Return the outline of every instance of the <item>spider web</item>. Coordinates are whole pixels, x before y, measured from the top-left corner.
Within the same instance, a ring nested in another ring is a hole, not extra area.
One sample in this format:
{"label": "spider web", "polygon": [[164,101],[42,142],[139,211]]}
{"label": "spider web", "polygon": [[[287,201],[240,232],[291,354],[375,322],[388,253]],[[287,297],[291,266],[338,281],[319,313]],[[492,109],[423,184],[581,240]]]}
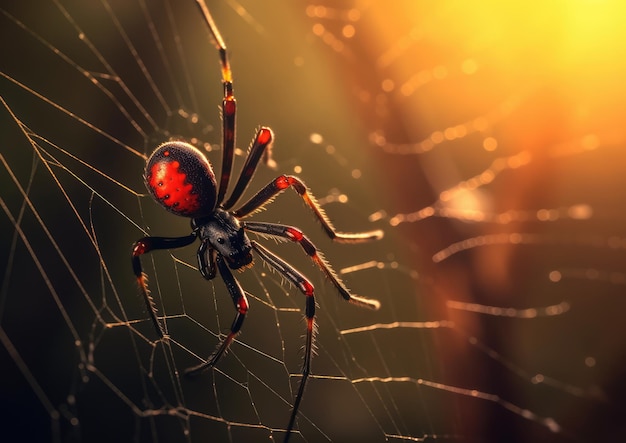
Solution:
{"label": "spider web", "polygon": [[[381,300],[382,310],[370,313],[344,303],[296,245],[264,243],[311,277],[319,302],[317,352],[292,441],[615,441],[623,438],[624,272],[623,147],[623,56],[616,47],[619,14],[613,1],[545,7],[541,2],[520,7],[488,3],[476,7],[460,2],[335,2],[331,5],[223,1],[208,5],[229,46],[239,107],[237,168],[258,124],[271,126],[277,134],[274,152],[279,171],[259,168],[250,193],[281,173],[296,173],[308,184],[340,231],[385,229],[383,241],[364,245],[337,245],[327,240],[296,195],[284,194],[254,219],[293,224],[308,234],[355,293]],[[252,304],[242,333],[219,365],[196,380],[184,379],[181,371],[207,357],[235,314],[221,280],[205,281],[196,270],[195,247],[153,253],[143,259],[153,296],[170,339],[158,342],[130,272],[130,245],[142,235],[187,235],[189,221],[166,213],[147,196],[141,177],[146,157],[159,142],[180,137],[204,149],[215,166],[220,164],[219,104],[221,97],[218,57],[194,2],[136,1],[16,2],[1,5],[0,122],[2,237],[0,308],[2,440],[75,441],[282,441],[302,363],[304,297],[260,264],[237,275]]]}

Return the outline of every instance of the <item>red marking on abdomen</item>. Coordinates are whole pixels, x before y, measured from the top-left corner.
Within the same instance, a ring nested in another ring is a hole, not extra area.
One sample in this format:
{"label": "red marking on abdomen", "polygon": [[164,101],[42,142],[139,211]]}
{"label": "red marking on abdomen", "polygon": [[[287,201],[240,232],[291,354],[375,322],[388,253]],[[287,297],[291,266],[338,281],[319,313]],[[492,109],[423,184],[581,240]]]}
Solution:
{"label": "red marking on abdomen", "polygon": [[161,161],[154,164],[151,169],[148,183],[157,198],[168,207],[177,212],[183,213],[191,213],[197,211],[199,207],[198,195],[193,192],[193,185],[186,182],[186,174],[180,170],[180,163],[177,161]]}

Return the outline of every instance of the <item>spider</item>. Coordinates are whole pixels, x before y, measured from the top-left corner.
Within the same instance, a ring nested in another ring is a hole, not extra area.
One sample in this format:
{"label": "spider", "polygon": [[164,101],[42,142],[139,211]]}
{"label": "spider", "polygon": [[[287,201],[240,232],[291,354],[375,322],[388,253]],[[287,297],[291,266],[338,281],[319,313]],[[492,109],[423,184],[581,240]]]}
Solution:
{"label": "spider", "polygon": [[268,162],[273,135],[271,128],[261,127],[252,142],[240,174],[229,198],[225,200],[234,157],[236,104],[231,71],[224,41],[203,0],[196,0],[220,56],[223,89],[222,114],[222,144],[223,152],[219,187],[211,164],[200,150],[183,141],[170,141],[159,145],[147,160],[144,177],[147,188],[154,199],[168,211],[176,215],[190,218],[192,231],[189,235],[178,237],[144,237],[136,241],[132,248],[132,266],[152,323],[160,338],[168,338],[160,322],[147,285],[147,278],[142,269],[140,256],[153,251],[186,247],[198,239],[200,243],[197,253],[198,268],[202,277],[210,281],[219,273],[234,304],[236,313],[229,332],[206,361],[185,370],[186,376],[195,376],[218,363],[240,331],[250,306],[243,290],[231,271],[252,266],[253,252],[305,295],[306,335],[300,385],[293,406],[284,441],[288,441],[293,428],[311,366],[315,328],[315,313],[316,305],[313,285],[301,272],[247,235],[246,231],[269,237],[298,243],[304,251],[329,279],[344,299],[359,306],[376,310],[381,306],[378,301],[351,294],[312,242],[298,228],[277,223],[246,221],[242,220],[259,210],[287,188],[293,188],[311,210],[327,235],[334,241],[345,243],[357,243],[382,238],[383,232],[379,230],[360,233],[343,233],[336,230],[302,180],[294,176],[280,175],[265,186],[238,209],[233,209],[250,182],[262,157]]}

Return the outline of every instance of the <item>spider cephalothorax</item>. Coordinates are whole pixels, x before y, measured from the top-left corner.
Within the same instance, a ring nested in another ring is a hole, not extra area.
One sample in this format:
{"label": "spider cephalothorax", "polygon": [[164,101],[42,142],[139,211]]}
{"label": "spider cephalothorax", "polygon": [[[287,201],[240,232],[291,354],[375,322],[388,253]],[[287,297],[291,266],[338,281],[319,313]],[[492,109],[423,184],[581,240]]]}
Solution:
{"label": "spider cephalothorax", "polygon": [[206,253],[210,254],[212,249],[224,258],[226,262],[231,269],[238,269],[252,263],[251,243],[241,224],[238,219],[228,212],[222,209],[218,208],[213,215],[204,219],[197,219],[193,222],[196,224],[200,223],[198,227],[198,237],[203,244],[206,242],[210,245]]}
{"label": "spider cephalothorax", "polygon": [[314,244],[296,227],[276,223],[243,221],[288,188],[293,188],[311,210],[328,236],[333,240],[344,243],[357,243],[381,238],[383,234],[380,230],[361,233],[338,233],[303,182],[295,176],[280,175],[269,183],[236,210],[232,210],[249,184],[261,158],[268,162],[273,133],[269,128],[260,127],[250,148],[241,172],[229,198],[225,199],[233,163],[236,103],[233,92],[232,77],[223,40],[203,1],[197,0],[220,54],[224,95],[222,105],[223,127],[222,154],[222,167],[218,184],[210,163],[202,152],[191,145],[181,141],[170,141],[158,146],[148,159],[144,176],[146,185],[153,198],[168,211],[191,219],[191,234],[180,237],[143,237],[133,244],[132,257],[133,269],[152,322],[159,336],[164,337],[166,333],[159,320],[155,306],[150,296],[140,259],[141,255],[155,250],[180,248],[200,240],[197,255],[199,272],[206,279],[212,279],[219,273],[235,306],[236,314],[228,334],[206,361],[186,370],[187,375],[196,375],[216,364],[240,331],[249,307],[245,293],[231,271],[252,265],[253,252],[305,295],[306,336],[302,377],[286,432],[284,442],[288,440],[293,428],[304,389],[310,371],[315,325],[315,299],[313,285],[301,272],[254,240],[250,240],[246,232],[296,242],[328,278],[345,300],[366,308],[378,309],[380,305],[378,301],[357,296],[351,293],[320,254]]}

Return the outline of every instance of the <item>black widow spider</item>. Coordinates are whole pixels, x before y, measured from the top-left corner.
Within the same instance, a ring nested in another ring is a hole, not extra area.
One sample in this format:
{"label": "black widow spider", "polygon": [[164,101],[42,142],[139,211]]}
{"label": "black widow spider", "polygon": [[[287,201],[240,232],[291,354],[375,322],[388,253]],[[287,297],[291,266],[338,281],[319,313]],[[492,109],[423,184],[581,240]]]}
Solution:
{"label": "black widow spider", "polygon": [[177,215],[191,218],[192,234],[180,237],[144,237],[134,243],[132,251],[132,266],[153,325],[160,338],[168,337],[157,316],[156,308],[150,295],[140,261],[141,255],[157,250],[180,248],[200,240],[197,256],[199,271],[206,280],[214,279],[218,270],[225,284],[237,311],[229,333],[219,344],[206,361],[185,370],[185,375],[194,376],[215,365],[225,353],[241,328],[249,307],[244,291],[230,270],[252,266],[252,249],[264,261],[300,290],[306,297],[306,337],[301,381],[293,406],[284,441],[288,441],[294,425],[310,369],[315,329],[315,302],[313,285],[302,273],[257,242],[249,239],[245,230],[269,237],[297,242],[328,278],[345,300],[360,306],[376,310],[381,306],[378,301],[351,294],[314,245],[298,228],[276,223],[241,221],[246,217],[256,212],[290,186],[299,194],[332,240],[344,243],[358,243],[382,238],[383,232],[379,230],[361,233],[338,233],[303,182],[298,177],[281,175],[265,186],[239,209],[231,210],[247,187],[262,157],[269,160],[269,150],[273,135],[268,127],[260,127],[252,143],[240,175],[229,198],[224,201],[230,178],[234,154],[236,105],[231,72],[224,42],[203,0],[196,0],[219,52],[224,92],[222,107],[222,141],[223,153],[221,175],[218,189],[212,166],[201,151],[183,141],[170,141],[158,146],[148,159],[144,175],[146,186],[155,200],[167,210]]}

